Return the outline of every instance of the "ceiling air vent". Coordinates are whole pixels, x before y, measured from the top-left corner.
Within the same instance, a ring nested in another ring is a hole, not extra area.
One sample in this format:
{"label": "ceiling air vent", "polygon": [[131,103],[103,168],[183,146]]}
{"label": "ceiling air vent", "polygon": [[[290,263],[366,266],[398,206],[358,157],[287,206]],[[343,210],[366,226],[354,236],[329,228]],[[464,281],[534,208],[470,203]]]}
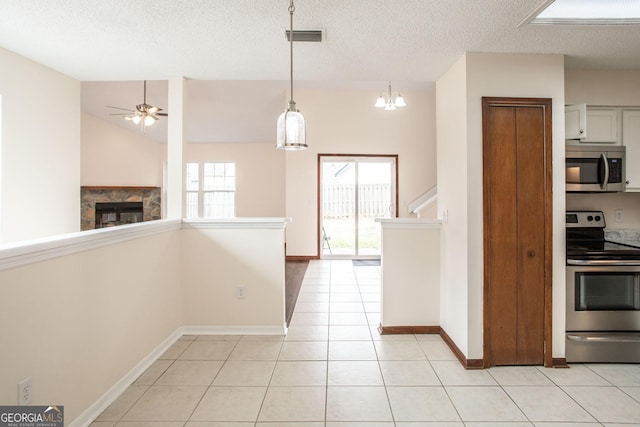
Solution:
{"label": "ceiling air vent", "polygon": [[[293,30],[293,42],[321,42],[323,39],[323,34],[322,30]],[[290,31],[285,29],[285,37],[287,41],[290,41]]]}

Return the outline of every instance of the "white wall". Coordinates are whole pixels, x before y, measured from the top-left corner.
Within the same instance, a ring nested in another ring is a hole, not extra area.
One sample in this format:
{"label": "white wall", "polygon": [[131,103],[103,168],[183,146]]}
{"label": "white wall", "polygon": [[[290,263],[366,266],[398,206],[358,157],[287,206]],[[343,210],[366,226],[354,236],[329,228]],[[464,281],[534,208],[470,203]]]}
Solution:
{"label": "white wall", "polygon": [[567,70],[565,76],[565,96],[566,104],[578,104],[583,103],[593,105],[640,106],[640,70]]}
{"label": "white wall", "polygon": [[[640,106],[640,70],[568,70],[565,74],[565,96],[566,104],[577,104],[584,103],[590,105],[634,106]],[[567,209],[574,210],[603,210],[607,222],[607,229],[634,228],[640,228],[640,193],[628,193],[586,194],[567,194]],[[616,209],[623,209],[624,219],[621,224],[614,221]]]}
{"label": "white wall", "polygon": [[[567,210],[596,210],[603,211],[607,230],[612,229],[640,229],[640,193],[633,192],[627,193],[595,193],[589,194],[583,193],[567,194],[566,201]],[[623,222],[615,222],[615,211],[619,209],[623,210]]]}
{"label": "white wall", "polygon": [[437,94],[436,100],[438,180],[438,216],[442,217],[442,210],[448,210],[448,220],[442,224],[441,235],[441,326],[464,354],[468,354],[468,256],[467,189],[468,185],[467,124],[468,119],[466,114],[467,94],[466,69],[467,57],[463,56],[437,82],[436,88]]}
{"label": "white wall", "polygon": [[[456,341],[466,328],[458,319],[464,316],[464,303],[457,307],[447,306],[454,310],[446,316],[456,332],[450,335],[468,359],[483,359],[483,207],[482,166],[482,115],[481,100],[482,96],[552,98],[553,200],[553,357],[564,357],[564,304],[565,300],[564,225],[565,200],[564,187],[564,60],[562,55],[466,53],[466,59],[458,62],[438,83],[438,98],[452,96],[461,100],[460,89],[454,86],[453,80],[466,87],[466,104],[460,106],[460,114],[454,114],[451,105],[448,110],[438,111],[438,148],[457,143],[450,138],[457,135],[456,131],[442,129],[442,140],[440,127],[460,126],[451,116],[466,115],[466,147],[458,153],[439,155],[439,170],[444,172],[438,176],[439,207],[461,198],[466,198],[467,203],[466,212],[453,212],[449,206],[449,225],[443,224],[443,240],[447,241],[447,234],[453,226],[465,221],[467,229],[466,242],[462,238],[457,240],[457,247],[445,246],[443,253],[443,283],[444,301],[465,297],[460,295],[460,283],[451,283],[446,279],[460,275],[448,269],[461,268],[457,261],[466,255],[468,304],[466,308],[467,334],[463,342]],[[459,193],[453,194],[441,187],[443,180],[460,180],[459,170],[467,166],[466,189],[458,187]],[[459,207],[463,208],[463,202],[458,200]]]}
{"label": "white wall", "polygon": [[275,143],[198,143],[196,144],[187,144],[185,148],[185,162],[236,162],[236,217],[285,217],[285,152],[275,149]]}
{"label": "white wall", "polygon": [[6,50],[0,48],[0,93],[2,97],[1,152],[0,205],[0,242],[11,242],[78,231],[80,226],[80,82]]}
{"label": "white wall", "polygon": [[[142,238],[104,246],[0,271],[0,341],[3,349],[0,353],[0,402],[9,405],[17,404],[17,383],[29,376],[33,377],[33,405],[64,404],[67,423],[76,418],[182,325],[180,250],[180,229]],[[114,229],[85,232],[107,236],[113,234]]]}
{"label": "white wall", "polygon": [[399,216],[404,217],[410,216],[407,207],[409,203],[436,184],[435,119],[435,92],[431,90],[407,91],[400,87],[393,87],[401,92],[407,103],[407,107],[393,111],[386,111],[372,106],[379,93],[369,90],[328,89],[324,90],[297,90],[295,99],[306,120],[308,149],[302,152],[286,152],[286,216],[294,220],[287,228],[287,255],[304,256],[316,256],[318,251],[317,220],[318,211],[317,200],[318,154],[398,154]]}
{"label": "white wall", "polygon": [[[82,168],[81,183],[85,186],[162,186],[162,165],[167,159],[167,146],[146,138],[138,131],[129,131],[88,114],[82,114]],[[285,213],[285,154],[270,143],[199,143],[184,145],[184,162],[236,162],[236,213],[238,217],[283,217]]]}
{"label": "white wall", "polygon": [[139,126],[135,126],[131,123],[132,129],[128,130],[86,113],[82,113],[81,130],[81,186],[145,186],[162,187],[162,168],[163,160],[166,156],[166,144],[160,144],[144,136],[141,132]]}

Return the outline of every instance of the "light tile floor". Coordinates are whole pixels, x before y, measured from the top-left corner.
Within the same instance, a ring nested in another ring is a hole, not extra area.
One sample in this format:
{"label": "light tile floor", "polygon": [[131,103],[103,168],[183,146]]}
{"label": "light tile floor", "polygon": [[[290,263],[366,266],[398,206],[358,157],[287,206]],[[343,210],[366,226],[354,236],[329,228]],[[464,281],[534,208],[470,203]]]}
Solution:
{"label": "light tile floor", "polygon": [[541,426],[547,427],[640,426],[640,365],[594,364],[577,364],[568,369],[548,369],[541,367],[497,367],[485,370],[464,370],[438,335],[406,335],[380,336],[377,331],[380,319],[380,267],[353,267],[351,261],[312,261],[305,275],[296,309],[287,336],[184,336],[131,385],[92,425],[96,427],[127,426],[202,427],[489,427]]}

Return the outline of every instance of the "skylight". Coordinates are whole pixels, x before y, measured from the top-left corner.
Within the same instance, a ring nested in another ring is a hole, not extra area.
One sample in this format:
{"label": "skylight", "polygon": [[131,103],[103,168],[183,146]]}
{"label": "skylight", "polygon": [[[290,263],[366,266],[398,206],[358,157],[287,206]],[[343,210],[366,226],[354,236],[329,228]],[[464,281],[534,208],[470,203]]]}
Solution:
{"label": "skylight", "polygon": [[640,0],[552,0],[546,2],[537,10],[534,13],[529,21],[530,24],[553,25],[636,25],[640,24]]}

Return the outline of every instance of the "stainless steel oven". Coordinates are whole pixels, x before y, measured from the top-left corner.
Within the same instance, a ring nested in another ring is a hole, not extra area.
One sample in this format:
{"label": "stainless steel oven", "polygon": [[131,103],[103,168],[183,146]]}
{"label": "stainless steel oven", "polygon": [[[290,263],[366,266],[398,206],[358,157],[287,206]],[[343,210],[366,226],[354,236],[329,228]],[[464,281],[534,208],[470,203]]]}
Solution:
{"label": "stainless steel oven", "polygon": [[567,265],[566,298],[566,358],[568,362],[609,362],[640,363],[640,248],[616,242],[607,242],[604,237],[605,220],[602,212],[591,211],[589,212],[567,212]]}

